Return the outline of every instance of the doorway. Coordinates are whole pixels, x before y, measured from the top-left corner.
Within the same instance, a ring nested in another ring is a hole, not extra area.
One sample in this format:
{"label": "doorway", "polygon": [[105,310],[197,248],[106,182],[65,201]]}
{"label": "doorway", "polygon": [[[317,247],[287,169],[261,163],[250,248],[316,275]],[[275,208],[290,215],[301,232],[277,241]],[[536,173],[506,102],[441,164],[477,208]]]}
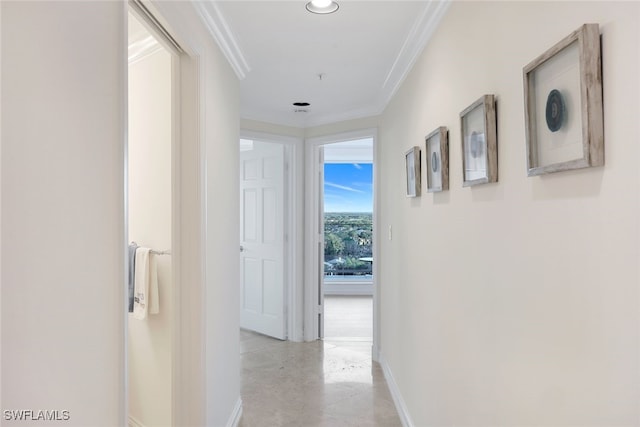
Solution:
{"label": "doorway", "polygon": [[323,146],[323,206],[324,254],[322,291],[324,312],[322,330],[324,340],[372,341],[373,329],[373,138],[364,139],[327,144]]}
{"label": "doorway", "polygon": [[127,222],[129,249],[129,294],[127,324],[127,422],[129,426],[173,426],[173,405],[174,327],[176,317],[173,256],[174,238],[174,163],[173,154],[176,131],[175,68],[177,52],[169,48],[153,26],[133,4],[128,14],[128,129],[126,186],[127,190]]}
{"label": "doorway", "polygon": [[[378,312],[376,271],[376,244],[375,151],[376,129],[370,129],[323,137],[307,140],[306,168],[306,195],[305,216],[307,220],[306,231],[306,252],[305,259],[308,266],[305,273],[305,341],[326,338],[327,326],[330,335],[364,335],[371,343],[373,359],[377,359],[378,330],[377,326]],[[339,320],[340,312],[349,313],[354,312],[342,304],[348,297],[354,301],[361,297],[360,321],[371,326],[356,332],[354,328],[349,332],[341,326],[334,327],[333,320]],[[356,179],[350,182],[336,182],[325,179],[326,173],[331,173],[330,167],[341,168],[335,164],[346,165],[346,169],[356,170],[369,169],[369,180]],[[339,197],[351,203],[368,194],[368,208],[331,207],[331,198]],[[329,206],[329,210],[356,211],[352,212],[325,212],[325,203]],[[335,194],[333,190],[342,190],[344,194]],[[337,223],[326,228],[330,222]],[[363,228],[364,221],[370,224]],[[346,297],[335,300],[335,296]]]}

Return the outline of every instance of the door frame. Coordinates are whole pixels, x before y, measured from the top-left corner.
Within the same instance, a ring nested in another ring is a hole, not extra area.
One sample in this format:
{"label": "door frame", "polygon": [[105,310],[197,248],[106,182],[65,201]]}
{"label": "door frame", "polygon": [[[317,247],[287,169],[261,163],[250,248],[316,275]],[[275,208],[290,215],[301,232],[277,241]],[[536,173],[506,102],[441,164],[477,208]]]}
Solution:
{"label": "door frame", "polygon": [[[171,115],[170,148],[171,152],[170,167],[171,217],[171,246],[170,250],[171,262],[171,280],[172,296],[169,301],[172,313],[170,329],[171,386],[171,421],[174,426],[174,412],[177,405],[175,387],[175,359],[178,355],[180,349],[176,325],[180,312],[179,308],[178,284],[180,280],[181,265],[180,260],[180,239],[181,235],[180,224],[181,211],[179,202],[181,193],[180,182],[181,118],[181,81],[180,64],[183,51],[166,36],[144,5],[131,1],[127,7],[127,20],[131,14],[156,40],[161,48],[170,55],[171,89],[170,105]],[[125,315],[126,330],[125,335],[125,411],[128,425],[139,423],[136,419],[131,416],[129,405],[129,376],[130,372],[128,363],[129,353],[128,345],[129,335],[129,316]],[[128,221],[129,215],[128,195],[129,179],[127,174],[125,181],[125,220],[127,232],[127,245],[130,240]],[[135,61],[142,60],[148,56],[157,53],[153,50],[146,50]],[[129,163],[128,154],[129,141],[127,137],[125,152],[125,163]],[[127,88],[130,84],[127,78]],[[127,99],[129,94],[127,89]]]}
{"label": "door frame", "polygon": [[302,170],[303,142],[302,138],[297,138],[241,129],[239,138],[284,145],[284,166],[285,180],[283,196],[284,210],[284,248],[285,310],[286,328],[285,335],[287,340],[299,342],[303,341],[303,325],[302,298],[304,290],[303,285],[303,257],[301,252],[303,235],[303,219],[302,212],[304,175]]}
{"label": "door frame", "polygon": [[319,323],[320,305],[315,302],[321,296],[321,289],[320,246],[323,233],[319,229],[320,219],[318,215],[319,210],[320,186],[319,180],[322,156],[321,149],[324,145],[360,139],[372,138],[373,142],[373,209],[372,216],[373,240],[372,249],[374,261],[372,266],[373,272],[373,332],[372,355],[373,360],[379,360],[379,313],[380,309],[378,271],[379,257],[377,241],[379,237],[377,221],[378,205],[378,192],[377,143],[377,127],[358,130],[310,138],[305,141],[306,154],[305,159],[305,253],[305,278],[304,337],[305,341],[314,341],[320,338]]}
{"label": "door frame", "polygon": [[[168,31],[171,26],[153,2],[146,0],[129,0],[124,13],[133,13],[171,54],[172,80],[172,141],[171,145],[172,241],[173,320],[171,325],[172,355],[172,426],[199,425],[205,421],[206,402],[204,371],[206,373],[204,328],[205,300],[205,242],[203,237],[206,229],[205,183],[204,100],[200,95],[201,85],[205,78],[199,49],[182,39],[176,42],[175,33]],[[129,425],[128,390],[128,314],[124,312],[124,387],[122,407],[123,425]],[[125,210],[127,193],[125,188]],[[127,103],[124,110],[128,113]]]}

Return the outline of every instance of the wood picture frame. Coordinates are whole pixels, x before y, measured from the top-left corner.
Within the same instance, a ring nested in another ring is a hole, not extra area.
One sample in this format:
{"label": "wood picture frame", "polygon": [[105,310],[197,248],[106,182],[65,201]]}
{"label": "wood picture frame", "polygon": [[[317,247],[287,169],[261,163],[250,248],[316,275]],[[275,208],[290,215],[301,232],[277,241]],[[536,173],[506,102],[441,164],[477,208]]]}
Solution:
{"label": "wood picture frame", "polygon": [[419,197],[421,194],[421,162],[420,147],[416,146],[405,152],[406,189],[406,193],[407,197]]}
{"label": "wood picture frame", "polygon": [[425,158],[426,164],[427,192],[437,192],[444,191],[449,189],[449,165],[448,154],[449,150],[448,141],[448,129],[445,127],[440,127],[429,133],[425,138]]}
{"label": "wood picture frame", "polygon": [[584,24],[523,68],[527,165],[528,176],[533,176],[575,169],[604,165],[604,135],[601,54],[599,24]]}
{"label": "wood picture frame", "polygon": [[495,95],[487,94],[480,98],[460,113],[462,142],[463,187],[466,187],[489,183],[498,182],[497,131]]}

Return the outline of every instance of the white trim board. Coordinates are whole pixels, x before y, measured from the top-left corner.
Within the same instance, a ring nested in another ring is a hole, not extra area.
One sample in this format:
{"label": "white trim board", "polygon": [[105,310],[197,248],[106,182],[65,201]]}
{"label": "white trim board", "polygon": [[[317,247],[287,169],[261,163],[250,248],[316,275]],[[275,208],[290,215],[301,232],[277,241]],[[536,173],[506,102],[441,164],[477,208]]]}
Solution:
{"label": "white trim board", "polygon": [[386,382],[402,424],[403,427],[414,427],[415,425],[412,420],[405,402],[389,366],[383,355],[378,350],[378,362],[380,363]]}
{"label": "white trim board", "polygon": [[377,104],[378,110],[377,114],[381,114],[387,106],[402,84],[409,73],[448,10],[451,4],[450,0],[428,2],[423,11],[417,17],[401,49],[382,86],[382,90]]}
{"label": "white trim board", "polygon": [[243,80],[247,75],[251,69],[226,19],[215,2],[206,2],[194,1],[192,4],[196,12],[227,59],[239,80]]}
{"label": "white trim board", "polygon": [[325,282],[323,288],[323,292],[325,296],[330,295],[335,295],[350,296],[352,295],[373,296],[373,283],[329,283]]}
{"label": "white trim board", "polygon": [[128,58],[129,66],[137,62],[162,50],[162,47],[151,34],[145,38],[133,41],[129,43],[128,48]]}
{"label": "white trim board", "polygon": [[128,421],[128,427],[146,427],[145,425],[136,418],[130,415],[129,414]]}
{"label": "white trim board", "polygon": [[235,405],[226,427],[236,427],[238,426],[242,416],[243,410],[242,401],[243,400],[239,397]]}

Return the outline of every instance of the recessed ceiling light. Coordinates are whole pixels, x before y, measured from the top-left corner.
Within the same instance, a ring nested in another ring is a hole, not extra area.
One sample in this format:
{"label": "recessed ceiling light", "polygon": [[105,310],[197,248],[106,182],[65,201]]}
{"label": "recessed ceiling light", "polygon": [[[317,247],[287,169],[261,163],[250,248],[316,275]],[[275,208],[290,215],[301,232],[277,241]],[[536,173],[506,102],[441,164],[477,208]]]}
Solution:
{"label": "recessed ceiling light", "polygon": [[310,103],[306,102],[296,102],[292,104],[297,107],[305,107],[310,106]]}
{"label": "recessed ceiling light", "polygon": [[312,0],[306,4],[306,9],[310,12],[317,14],[327,14],[335,12],[339,9],[339,4],[332,0]]}

